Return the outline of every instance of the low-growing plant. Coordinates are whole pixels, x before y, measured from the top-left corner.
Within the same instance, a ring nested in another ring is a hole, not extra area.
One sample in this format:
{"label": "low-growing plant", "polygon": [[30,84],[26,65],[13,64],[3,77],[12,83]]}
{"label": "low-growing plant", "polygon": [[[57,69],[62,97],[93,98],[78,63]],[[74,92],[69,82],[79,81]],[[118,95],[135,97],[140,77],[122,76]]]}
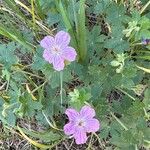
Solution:
{"label": "low-growing plant", "polygon": [[6,0],[0,3],[0,20],[0,68],[1,72],[0,87],[0,118],[3,128],[20,135],[24,139],[34,146],[31,148],[37,147],[41,149],[51,149],[60,146],[60,149],[73,149],[80,144],[84,144],[79,148],[88,149],[104,149],[127,150],[150,149],[150,70],[149,66],[150,54],[150,1],[143,0],[139,1],[111,0],[25,0]]}

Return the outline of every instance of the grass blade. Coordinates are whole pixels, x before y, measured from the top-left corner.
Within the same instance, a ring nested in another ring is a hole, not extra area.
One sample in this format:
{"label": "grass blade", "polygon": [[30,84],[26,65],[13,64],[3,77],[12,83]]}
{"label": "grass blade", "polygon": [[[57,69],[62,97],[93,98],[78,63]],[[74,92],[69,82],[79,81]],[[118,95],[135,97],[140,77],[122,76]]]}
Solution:
{"label": "grass blade", "polygon": [[35,1],[33,0],[31,0],[31,7],[32,7],[31,11],[33,23],[33,28],[34,30],[36,25],[35,12],[34,5]]}
{"label": "grass blade", "polygon": [[138,66],[136,67],[142,70],[147,73],[150,73],[150,69],[149,69],[142,67]]}
{"label": "grass blade", "polygon": [[[30,29],[32,25],[32,24],[30,20],[24,16],[20,10],[18,8],[16,4],[20,5],[22,7],[26,10],[31,14],[32,14],[32,10],[25,5],[21,2],[19,0],[15,0],[14,2],[14,0],[10,1],[11,0],[7,0],[5,1],[8,6],[14,13],[18,18],[19,16],[19,20],[20,19],[27,24]],[[35,15],[36,21],[35,19],[36,24],[46,32],[50,34],[52,34],[52,32],[45,26],[40,22],[42,21],[37,21],[41,19],[39,17]]]}
{"label": "grass blade", "polygon": [[19,33],[14,27],[13,30],[8,29],[8,28],[1,24],[0,25],[0,34],[7,37],[8,38],[14,41],[16,41],[20,43],[22,45],[28,49],[32,49],[33,51],[34,46],[23,38],[20,34],[19,36]]}
{"label": "grass blade", "polygon": [[142,7],[142,8],[140,12],[141,15],[147,8],[150,4],[150,0]]}
{"label": "grass blade", "polygon": [[5,0],[5,2],[8,6],[8,7],[12,9],[12,11],[14,11],[19,17],[25,21],[26,19],[26,18],[23,14],[19,9],[16,4],[14,0]]}
{"label": "grass blade", "polygon": [[87,48],[86,37],[86,33],[85,18],[86,20],[85,13],[85,0],[80,0],[80,3],[78,17],[78,27],[77,31],[78,35],[77,34],[78,39],[79,51],[80,57],[79,61],[82,62],[85,60],[87,52]]}
{"label": "grass blade", "polygon": [[148,55],[146,56],[134,56],[133,58],[141,59],[150,60],[150,56]]}
{"label": "grass blade", "polygon": [[43,13],[42,8],[40,4],[39,0],[36,0],[36,3],[35,4],[38,16],[39,16],[43,21],[45,17]]}

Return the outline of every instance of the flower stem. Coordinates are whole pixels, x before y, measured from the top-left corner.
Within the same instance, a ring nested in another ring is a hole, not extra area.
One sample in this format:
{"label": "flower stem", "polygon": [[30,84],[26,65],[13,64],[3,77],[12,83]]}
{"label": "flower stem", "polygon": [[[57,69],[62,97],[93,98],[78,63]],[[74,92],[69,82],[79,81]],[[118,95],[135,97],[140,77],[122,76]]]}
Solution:
{"label": "flower stem", "polygon": [[63,90],[63,72],[61,70],[60,75],[60,94],[61,106],[62,108],[63,100],[62,92]]}

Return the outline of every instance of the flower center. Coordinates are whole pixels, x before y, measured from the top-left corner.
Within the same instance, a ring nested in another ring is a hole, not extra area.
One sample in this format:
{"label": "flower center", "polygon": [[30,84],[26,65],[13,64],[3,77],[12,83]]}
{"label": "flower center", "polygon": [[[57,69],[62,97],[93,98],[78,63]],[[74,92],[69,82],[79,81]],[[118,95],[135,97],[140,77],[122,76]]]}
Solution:
{"label": "flower center", "polygon": [[53,50],[56,52],[58,52],[60,50],[57,48],[55,46]]}
{"label": "flower center", "polygon": [[54,46],[52,49],[52,53],[55,54],[59,55],[60,53],[60,48],[58,46]]}
{"label": "flower center", "polygon": [[77,126],[78,125],[80,127],[86,126],[85,125],[85,121],[82,119],[78,120]]}
{"label": "flower center", "polygon": [[81,120],[78,124],[79,126],[83,126],[84,122],[82,121]]}

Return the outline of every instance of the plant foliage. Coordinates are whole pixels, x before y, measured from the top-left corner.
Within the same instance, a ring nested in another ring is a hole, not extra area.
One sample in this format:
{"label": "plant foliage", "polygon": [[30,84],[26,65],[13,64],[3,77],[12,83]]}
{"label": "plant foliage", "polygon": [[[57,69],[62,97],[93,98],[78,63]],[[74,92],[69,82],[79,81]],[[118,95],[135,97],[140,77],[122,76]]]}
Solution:
{"label": "plant foliage", "polygon": [[[1,72],[0,89],[0,119],[4,127],[12,128],[18,130],[16,125],[20,126],[20,121],[29,121],[33,120],[37,125],[42,126],[44,131],[34,131],[34,129],[28,129],[23,125],[19,129],[23,133],[23,137],[35,146],[40,147],[35,141],[31,141],[33,138],[47,144],[52,144],[51,147],[55,146],[63,140],[67,138],[61,130],[66,122],[64,115],[66,107],[73,107],[78,110],[85,104],[90,104],[96,109],[97,117],[101,123],[101,129],[98,135],[102,143],[102,149],[131,150],[146,148],[150,148],[150,75],[149,61],[150,59],[150,44],[142,44],[142,39],[150,39],[150,19],[149,2],[141,1],[141,5],[137,6],[131,0],[129,4],[127,1],[111,0],[38,0],[34,1],[5,0],[2,4],[0,11],[0,68]],[[47,35],[54,35],[61,30],[69,32],[71,36],[71,45],[76,49],[78,56],[77,61],[66,65],[62,75],[53,69],[43,58],[43,51],[39,43],[42,38]],[[63,103],[61,106],[60,95],[60,90],[62,90],[62,95]],[[60,88],[61,77],[63,77],[63,89]],[[31,139],[26,138],[28,135]]]}

